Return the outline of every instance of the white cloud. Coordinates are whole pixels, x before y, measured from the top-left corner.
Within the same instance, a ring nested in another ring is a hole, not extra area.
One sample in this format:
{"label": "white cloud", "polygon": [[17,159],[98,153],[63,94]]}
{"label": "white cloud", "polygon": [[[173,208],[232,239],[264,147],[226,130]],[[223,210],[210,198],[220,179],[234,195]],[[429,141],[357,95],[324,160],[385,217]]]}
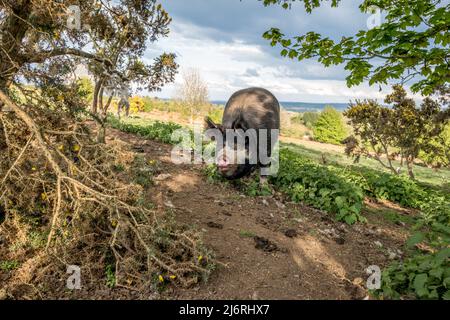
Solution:
{"label": "white cloud", "polygon": [[[154,55],[163,51],[170,52],[175,52],[178,56],[177,60],[182,68],[198,68],[208,85],[211,100],[227,100],[234,91],[247,87],[258,86],[266,88],[274,93],[280,101],[323,102],[346,102],[356,99],[370,98],[382,101],[389,89],[385,86],[380,93],[377,86],[371,87],[365,84],[356,87],[348,88],[344,80],[326,80],[335,78],[337,72],[345,72],[340,68],[326,68],[316,62],[310,61],[294,62],[275,57],[269,53],[269,46],[265,47],[257,44],[250,44],[238,39],[227,42],[213,39],[210,34],[210,30],[192,24],[178,20],[173,22],[170,36],[158,42],[147,54]],[[160,92],[154,94],[169,99],[174,96],[177,87],[181,82],[181,71],[177,76],[175,83],[168,85]],[[308,73],[308,79],[302,78],[302,72]],[[312,74],[315,79],[310,79]]]}

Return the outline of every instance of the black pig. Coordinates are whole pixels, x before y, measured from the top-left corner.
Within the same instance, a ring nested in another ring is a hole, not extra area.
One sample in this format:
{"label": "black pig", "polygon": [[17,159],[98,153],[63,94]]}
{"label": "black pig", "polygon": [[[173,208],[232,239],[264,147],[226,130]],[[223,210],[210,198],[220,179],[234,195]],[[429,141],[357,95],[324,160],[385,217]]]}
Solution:
{"label": "black pig", "polygon": [[[212,130],[208,130],[207,134],[214,137],[217,141],[216,156],[216,164],[220,173],[226,178],[231,180],[240,178],[250,174],[257,167],[268,169],[274,145],[277,140],[280,127],[280,108],[279,103],[275,96],[267,90],[262,88],[247,88],[239,91],[233,94],[227,103],[225,107],[222,120],[222,124],[216,124],[210,118],[206,117],[206,129],[215,129],[215,133],[211,134]],[[264,178],[268,175],[268,171],[261,171],[261,177]],[[244,157],[238,160],[239,154]]]}

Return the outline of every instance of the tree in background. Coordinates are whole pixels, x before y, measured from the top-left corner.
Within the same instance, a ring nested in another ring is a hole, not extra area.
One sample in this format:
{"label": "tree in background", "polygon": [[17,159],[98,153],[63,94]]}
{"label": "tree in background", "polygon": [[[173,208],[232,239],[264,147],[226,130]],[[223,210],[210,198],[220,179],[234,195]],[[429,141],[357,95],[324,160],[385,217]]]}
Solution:
{"label": "tree in background", "polygon": [[314,139],[320,142],[336,144],[341,144],[348,134],[343,120],[342,114],[332,107],[330,106],[326,106],[318,118],[313,127]]}
{"label": "tree in background", "polygon": [[206,83],[202,78],[200,73],[198,69],[187,69],[182,74],[182,83],[179,89],[177,94],[180,101],[189,109],[191,116],[191,122],[199,113],[200,107],[205,105],[209,103],[208,94],[208,88]]}
{"label": "tree in background", "polygon": [[[440,165],[448,164],[448,150],[439,138],[443,134],[449,118],[446,111],[442,111],[438,100],[426,98],[418,109],[413,99],[407,97],[406,91],[399,85],[394,85],[392,93],[386,96],[385,102],[392,106],[383,106],[372,100],[356,101],[344,114],[353,128],[357,137],[350,137],[346,139],[346,153],[355,157],[355,161],[358,161],[361,155],[374,158],[382,165],[395,174],[400,174],[402,165],[406,164],[409,176],[414,179],[413,166],[414,161],[419,155],[420,151],[428,153],[434,153],[433,161],[438,161]],[[400,159],[400,167],[395,167],[393,160]]]}
{"label": "tree in background", "polygon": [[[279,28],[272,28],[263,35],[274,46],[279,45],[283,56],[298,60],[311,59],[316,59],[325,66],[345,64],[345,69],[350,72],[347,78],[348,86],[358,85],[367,80],[372,84],[386,84],[390,79],[400,80],[404,83],[410,80],[414,81],[411,90],[427,95],[435,91],[439,86],[444,85],[450,80],[450,51],[449,47],[450,41],[449,25],[450,17],[450,5],[448,1],[434,0],[363,0],[359,7],[362,12],[369,14],[374,7],[383,11],[386,15],[379,25],[367,30],[361,30],[355,35],[342,38],[336,41],[312,31],[291,38],[282,33]],[[265,6],[280,4],[285,9],[290,9],[295,0],[262,0]],[[321,5],[322,1],[316,0],[299,0],[309,13]],[[330,0],[331,6],[337,7],[341,0]]]}
{"label": "tree in background", "polygon": [[320,116],[321,115],[317,112],[304,112],[302,116],[302,121],[305,126],[310,129],[312,129],[316,123]]}

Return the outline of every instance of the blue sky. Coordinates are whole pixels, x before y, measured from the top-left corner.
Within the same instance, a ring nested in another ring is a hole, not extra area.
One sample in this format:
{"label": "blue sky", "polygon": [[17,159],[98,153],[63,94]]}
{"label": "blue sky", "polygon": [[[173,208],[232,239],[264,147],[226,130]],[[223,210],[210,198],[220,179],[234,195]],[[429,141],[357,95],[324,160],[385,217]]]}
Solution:
{"label": "blue sky", "polygon": [[164,51],[177,53],[181,71],[174,84],[168,85],[160,92],[150,94],[170,99],[175,96],[180,82],[182,70],[197,68],[208,85],[211,100],[226,100],[234,91],[251,86],[260,86],[269,89],[282,101],[325,102],[347,102],[351,99],[360,98],[371,98],[382,99],[389,88],[385,86],[381,93],[378,86],[370,88],[366,83],[357,87],[348,88],[345,83],[346,73],[342,66],[326,68],[314,61],[293,61],[279,56],[279,49],[270,47],[269,43],[262,38],[262,34],[271,27],[280,27],[286,34],[294,36],[310,31],[315,31],[335,39],[353,34],[362,29],[366,29],[368,14],[361,13],[356,0],[343,0],[338,8],[331,8],[328,3],[308,15],[300,3],[293,5],[292,10],[284,10],[277,6],[265,7],[257,0],[170,0],[161,2],[172,18],[171,31],[168,37],[150,45],[145,57],[149,59]]}

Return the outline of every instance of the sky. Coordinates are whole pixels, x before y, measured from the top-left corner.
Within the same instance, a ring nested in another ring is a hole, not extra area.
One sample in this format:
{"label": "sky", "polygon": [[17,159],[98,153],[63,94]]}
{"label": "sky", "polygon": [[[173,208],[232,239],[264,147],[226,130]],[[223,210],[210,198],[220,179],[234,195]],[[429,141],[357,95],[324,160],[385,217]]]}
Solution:
{"label": "sky", "polygon": [[278,6],[265,7],[259,0],[163,0],[162,4],[173,20],[170,26],[170,35],[150,44],[145,56],[149,63],[155,57],[163,52],[173,52],[177,54],[177,61],[180,66],[180,72],[177,76],[175,83],[165,86],[162,91],[148,94],[164,98],[172,98],[176,96],[180,84],[183,71],[191,69],[197,69],[208,86],[210,100],[227,100],[233,92],[248,87],[257,86],[267,88],[281,101],[292,101],[324,103],[328,102],[345,103],[355,99],[366,98],[382,100],[390,88],[385,86],[380,93],[378,85],[371,87],[366,83],[356,87],[348,88],[344,79],[348,75],[343,66],[326,67],[313,60],[299,61],[281,57],[279,48],[272,48],[267,40],[262,38],[262,34],[272,27],[278,27],[286,34],[292,36],[303,34],[309,31],[315,31],[334,39],[355,34],[358,30],[367,29],[368,14],[361,13],[356,0],[343,0],[338,8],[332,8],[326,3],[308,15],[300,3],[295,3],[291,10],[284,10]]}

